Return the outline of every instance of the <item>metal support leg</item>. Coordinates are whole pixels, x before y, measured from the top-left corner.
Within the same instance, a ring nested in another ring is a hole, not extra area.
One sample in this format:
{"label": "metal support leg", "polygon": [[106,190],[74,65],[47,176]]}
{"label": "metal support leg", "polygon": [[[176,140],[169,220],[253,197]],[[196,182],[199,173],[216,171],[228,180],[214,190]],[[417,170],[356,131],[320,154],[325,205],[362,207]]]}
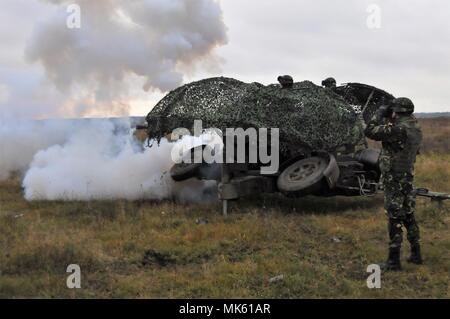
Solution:
{"label": "metal support leg", "polygon": [[227,217],[228,215],[228,200],[222,200],[222,213],[224,217]]}
{"label": "metal support leg", "polygon": [[[228,166],[226,163],[223,163],[222,166],[222,178],[221,180],[222,184],[226,184],[230,182],[230,176]],[[226,217],[228,216],[228,200],[224,199],[222,201],[222,210],[223,216]]]}
{"label": "metal support leg", "polygon": [[432,202],[436,203],[439,210],[442,211],[443,207],[443,200],[438,198],[434,199],[436,198],[432,198],[431,201]]}

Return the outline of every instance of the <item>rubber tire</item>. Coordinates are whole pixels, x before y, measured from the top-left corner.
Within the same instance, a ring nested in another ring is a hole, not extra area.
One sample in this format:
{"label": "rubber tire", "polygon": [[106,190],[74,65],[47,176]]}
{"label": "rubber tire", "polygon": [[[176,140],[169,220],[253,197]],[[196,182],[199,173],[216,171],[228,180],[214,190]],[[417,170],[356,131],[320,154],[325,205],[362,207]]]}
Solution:
{"label": "rubber tire", "polygon": [[220,182],[222,178],[222,164],[217,163],[209,164],[205,163],[199,167],[198,171],[196,175],[200,180],[214,180]]}
{"label": "rubber tire", "polygon": [[178,182],[186,180],[197,176],[198,171],[201,165],[201,164],[196,163],[188,164],[184,163],[180,163],[172,166],[170,170],[170,175],[173,180]]}
{"label": "rubber tire", "polygon": [[[277,180],[277,186],[280,191],[286,193],[297,193],[300,195],[305,195],[313,193],[319,190],[323,187],[324,173],[328,165],[328,159],[317,156],[303,159],[297,161],[282,171]],[[292,176],[303,169],[307,175],[300,179],[296,179]]]}
{"label": "rubber tire", "polygon": [[[197,176],[202,163],[186,163],[182,162],[173,165],[170,170],[170,174],[171,178],[175,181],[183,181]],[[193,158],[194,150],[197,148],[204,148],[204,145],[200,145],[189,150],[182,156],[184,158],[189,157]]]}

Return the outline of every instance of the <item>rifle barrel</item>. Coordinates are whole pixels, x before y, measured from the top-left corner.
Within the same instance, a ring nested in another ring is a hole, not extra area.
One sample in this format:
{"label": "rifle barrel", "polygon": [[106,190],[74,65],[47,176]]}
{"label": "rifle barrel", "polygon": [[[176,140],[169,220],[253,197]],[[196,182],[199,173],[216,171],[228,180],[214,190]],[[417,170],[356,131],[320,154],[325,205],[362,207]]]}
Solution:
{"label": "rifle barrel", "polygon": [[136,130],[144,130],[148,129],[148,126],[146,125],[136,125]]}
{"label": "rifle barrel", "polygon": [[427,197],[436,200],[450,200],[450,195],[445,193],[435,192],[430,191],[427,189],[421,188],[419,188],[415,190],[415,194],[418,196]]}

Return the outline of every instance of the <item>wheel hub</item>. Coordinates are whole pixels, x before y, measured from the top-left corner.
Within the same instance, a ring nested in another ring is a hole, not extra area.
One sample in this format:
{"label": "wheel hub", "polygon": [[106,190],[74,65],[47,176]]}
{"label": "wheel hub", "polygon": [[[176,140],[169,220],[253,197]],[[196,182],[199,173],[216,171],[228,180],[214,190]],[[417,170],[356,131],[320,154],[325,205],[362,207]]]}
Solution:
{"label": "wheel hub", "polygon": [[295,167],[292,172],[289,173],[288,176],[291,181],[299,181],[308,177],[318,170],[320,162],[309,162],[297,167]]}

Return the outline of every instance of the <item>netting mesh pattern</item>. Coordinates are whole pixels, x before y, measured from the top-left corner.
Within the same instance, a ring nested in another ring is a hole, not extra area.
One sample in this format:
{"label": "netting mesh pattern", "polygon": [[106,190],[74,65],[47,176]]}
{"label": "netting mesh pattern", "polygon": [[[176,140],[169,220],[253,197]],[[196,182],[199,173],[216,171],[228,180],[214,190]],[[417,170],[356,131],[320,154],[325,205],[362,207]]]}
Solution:
{"label": "netting mesh pattern", "polygon": [[359,136],[356,113],[350,104],[331,90],[317,86],[311,82],[307,81],[295,83],[292,88],[283,89],[278,85],[270,85],[266,86],[258,83],[246,83],[230,78],[219,77],[202,80],[184,85],[167,94],[152,110],[146,117],[149,127],[149,137],[158,140],[178,127],[192,128],[194,120],[203,120],[203,128],[214,127],[223,130],[227,128],[280,128],[280,149],[283,153],[290,148],[308,148],[312,150],[326,150],[331,151],[343,145],[351,145],[357,142]]}

